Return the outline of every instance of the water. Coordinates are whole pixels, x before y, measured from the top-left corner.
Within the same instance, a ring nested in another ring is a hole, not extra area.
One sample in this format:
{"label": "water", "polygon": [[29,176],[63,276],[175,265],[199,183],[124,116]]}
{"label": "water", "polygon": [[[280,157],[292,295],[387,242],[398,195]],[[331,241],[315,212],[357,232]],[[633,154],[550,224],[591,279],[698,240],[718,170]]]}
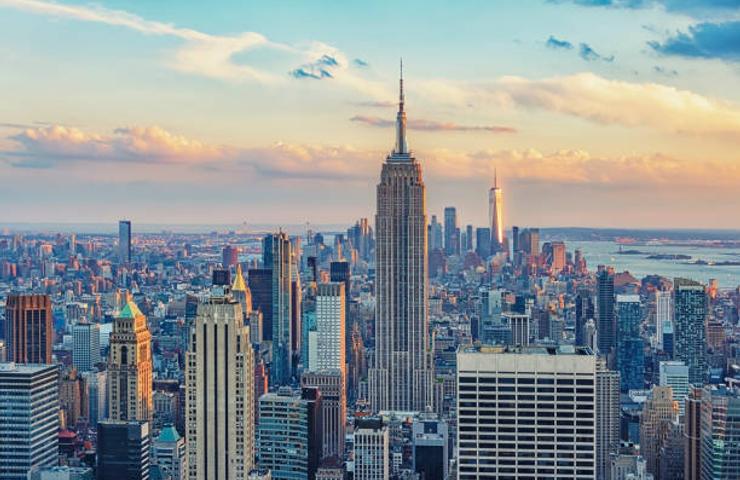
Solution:
{"label": "water", "polygon": [[[740,248],[711,248],[699,246],[636,245],[623,247],[624,250],[638,250],[646,254],[631,255],[617,254],[619,247],[617,243],[602,241],[567,241],[567,247],[570,252],[580,249],[587,261],[589,270],[595,270],[597,265],[601,264],[613,266],[616,271],[628,271],[634,276],[639,279],[647,275],[656,274],[672,279],[676,277],[688,278],[706,283],[711,279],[717,279],[721,289],[733,289],[740,286],[740,266],[729,266],[695,265],[689,263],[699,259],[707,261],[721,262],[726,261],[740,261]],[[692,256],[691,260],[667,260],[649,259],[644,257],[651,254],[679,254]]]}

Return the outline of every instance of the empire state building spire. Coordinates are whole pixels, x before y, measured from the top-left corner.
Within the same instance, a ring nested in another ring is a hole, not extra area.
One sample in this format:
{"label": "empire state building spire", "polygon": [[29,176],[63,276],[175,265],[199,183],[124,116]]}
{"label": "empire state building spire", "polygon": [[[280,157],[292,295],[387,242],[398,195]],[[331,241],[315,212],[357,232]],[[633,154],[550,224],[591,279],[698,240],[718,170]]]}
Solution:
{"label": "empire state building spire", "polygon": [[405,102],[403,86],[403,63],[401,58],[400,66],[399,97],[399,109],[397,114],[396,127],[396,144],[394,154],[399,155],[406,155],[409,153],[406,141],[406,114],[404,110],[404,102]]}

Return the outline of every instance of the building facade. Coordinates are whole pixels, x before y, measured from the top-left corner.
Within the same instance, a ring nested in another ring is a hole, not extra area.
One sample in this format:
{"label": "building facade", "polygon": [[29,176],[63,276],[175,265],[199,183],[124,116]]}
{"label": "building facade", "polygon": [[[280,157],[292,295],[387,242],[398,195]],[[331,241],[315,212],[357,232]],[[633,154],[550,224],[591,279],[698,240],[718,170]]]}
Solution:
{"label": "building facade", "polygon": [[706,373],[706,360],[705,352],[706,346],[705,323],[707,312],[707,298],[705,285],[691,280],[676,278],[674,282],[674,336],[673,355],[674,359],[682,361],[689,369],[689,382],[696,385],[702,384]]}
{"label": "building facade", "polygon": [[7,361],[19,363],[52,364],[52,346],[53,334],[51,301],[48,295],[20,295],[10,294],[7,298],[5,310],[5,344]]}

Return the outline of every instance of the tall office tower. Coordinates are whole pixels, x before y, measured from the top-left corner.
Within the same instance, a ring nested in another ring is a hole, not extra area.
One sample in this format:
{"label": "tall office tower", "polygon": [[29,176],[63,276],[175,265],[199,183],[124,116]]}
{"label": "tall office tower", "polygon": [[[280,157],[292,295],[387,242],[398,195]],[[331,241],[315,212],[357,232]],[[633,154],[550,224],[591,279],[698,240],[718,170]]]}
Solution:
{"label": "tall office tower", "polygon": [[508,325],[511,331],[511,344],[514,345],[525,346],[529,345],[530,333],[530,316],[526,314],[505,312],[501,316],[501,320],[504,325]]}
{"label": "tall office tower", "polygon": [[99,423],[97,431],[97,480],[116,480],[125,479],[148,480],[150,476],[150,430],[149,423],[144,421],[132,421],[108,420]]}
{"label": "tall office tower", "polygon": [[702,394],[700,471],[702,480],[729,479],[740,479],[740,388],[736,385],[731,388],[722,386],[706,386]]}
{"label": "tall office tower", "polygon": [[620,439],[620,377],[619,372],[608,369],[604,360],[600,358],[597,362],[596,385],[596,479],[616,480],[610,477],[611,472],[609,467],[611,456],[619,453]]}
{"label": "tall office tower", "polygon": [[229,245],[225,245],[222,250],[222,264],[224,268],[228,268],[238,264],[238,255],[239,251],[236,247]]}
{"label": "tall office tower", "polygon": [[512,253],[514,254],[520,251],[521,251],[522,247],[520,241],[520,234],[519,227],[517,226],[513,226],[512,229]]}
{"label": "tall office tower", "polygon": [[58,457],[59,401],[59,374],[57,365],[24,365],[12,363],[0,363],[0,480],[25,480],[27,472],[36,467],[40,468],[57,465]]}
{"label": "tall office tower", "polygon": [[593,298],[590,291],[586,289],[579,289],[575,299],[575,346],[586,346],[585,333],[585,326],[589,319],[595,319],[595,312]]}
{"label": "tall office tower", "polygon": [[101,362],[100,347],[100,326],[96,323],[78,323],[72,327],[73,341],[73,364],[78,371],[83,372],[92,371],[97,364]]}
{"label": "tall office tower", "polygon": [[685,412],[686,398],[689,393],[689,380],[688,382],[689,372],[688,368],[682,361],[661,361],[659,364],[659,386],[668,386],[672,388],[673,400],[679,403],[679,407],[680,415],[683,416]]}
{"label": "tall office tower", "polygon": [[491,252],[491,247],[490,238],[491,236],[489,228],[476,228],[476,246],[475,250],[477,255],[482,259],[486,259],[490,256]]}
{"label": "tall office tower", "polygon": [[252,312],[252,298],[251,291],[244,279],[240,263],[237,265],[236,272],[230,291],[234,299],[240,304],[245,321],[248,320]]}
{"label": "tall office tower", "polygon": [[616,346],[616,323],[614,297],[614,272],[613,268],[609,267],[600,266],[597,275],[597,316],[596,320],[598,336],[597,337],[599,354],[609,358]]}
{"label": "tall office tower", "polygon": [[631,389],[644,389],[644,343],[640,333],[640,327],[642,320],[642,307],[639,295],[616,295],[617,332],[616,365],[621,377],[621,389],[624,393]]}
{"label": "tall office tower", "polygon": [[439,223],[436,215],[432,215],[431,220],[429,231],[429,250],[444,249],[444,244],[443,229],[442,224]]}
{"label": "tall office tower", "polygon": [[132,234],[131,221],[127,220],[121,220],[119,223],[119,239],[118,243],[119,251],[119,263],[124,264],[129,264],[131,261],[132,251],[131,232]]}
{"label": "tall office tower", "polygon": [[87,406],[89,425],[95,425],[106,417],[108,411],[107,390],[107,371],[88,371],[81,374],[83,380],[87,390],[88,408]]}
{"label": "tall office tower", "polygon": [[640,423],[640,450],[647,463],[647,471],[658,476],[660,446],[663,440],[670,431],[672,424],[678,420],[679,411],[677,403],[673,401],[673,395],[671,387],[654,386],[648,398],[644,403]]}
{"label": "tall office tower", "polygon": [[457,356],[458,466],[458,479],[463,480],[506,477],[513,480],[537,478],[560,479],[596,479],[596,397],[595,390],[597,375],[596,358],[589,349],[568,347],[524,347],[518,348],[460,352]]}
{"label": "tall office tower", "polygon": [[412,445],[413,449],[412,460],[414,472],[426,480],[447,480],[449,472],[449,459],[448,448],[449,442],[447,422],[441,419],[436,415],[431,413],[421,413],[414,418],[412,426]]}
{"label": "tall office tower", "polygon": [[52,339],[53,335],[51,302],[48,295],[22,295],[10,294],[7,298],[5,310],[5,339],[7,351],[7,360],[15,363],[52,364]]}
{"label": "tall office tower", "polygon": [[566,247],[564,242],[560,241],[554,241],[550,243],[551,253],[550,264],[551,270],[553,275],[557,275],[565,268],[566,264]]}
{"label": "tall office tower", "polygon": [[171,424],[163,428],[153,442],[152,447],[152,464],[157,466],[161,474],[161,478],[175,480],[186,480],[188,471],[187,466],[186,448],[185,439],[180,436],[176,429]]}
{"label": "tall office tower", "polygon": [[260,311],[262,314],[262,324],[263,328],[262,337],[263,340],[272,340],[273,326],[272,289],[272,271],[269,267],[259,269],[250,269],[248,272],[248,282],[252,296],[253,309]]}
{"label": "tall office tower", "polygon": [[345,378],[339,370],[322,370],[313,372],[307,372],[303,374],[301,383],[302,387],[308,387],[317,388],[321,394],[321,407],[322,441],[323,447],[322,458],[336,457],[342,460],[344,453],[346,422],[347,398],[345,384]]}
{"label": "tall office tower", "polygon": [[337,370],[341,372],[343,378],[346,378],[346,349],[345,342],[346,338],[345,309],[345,284],[337,282],[319,284],[316,301],[317,337],[317,370]]}
{"label": "tall office tower", "polygon": [[259,423],[257,437],[257,462],[260,467],[271,471],[273,479],[295,480],[312,479],[315,474],[323,447],[321,442],[320,395],[317,389],[305,387],[300,395],[294,393],[290,387],[282,387],[275,393],[268,393],[259,398]]}
{"label": "tall office tower", "polygon": [[497,172],[494,173],[494,184],[489,190],[489,212],[491,239],[491,244],[492,252],[499,252],[503,250],[504,242],[504,230],[503,207],[503,190],[498,186],[497,177]]}
{"label": "tall office tower", "polygon": [[673,355],[674,359],[682,361],[689,367],[689,382],[695,385],[702,385],[706,367],[705,352],[706,345],[705,336],[705,321],[707,313],[707,297],[704,285],[691,280],[676,278],[674,282],[674,344]]}
{"label": "tall office tower", "polygon": [[115,320],[109,342],[110,348],[108,363],[108,379],[109,419],[114,420],[129,420],[150,421],[153,414],[151,336],[147,326],[147,319],[133,301],[129,300]]}
{"label": "tall office tower", "polygon": [[303,295],[299,271],[295,262],[292,266],[292,275],[290,296],[291,306],[291,320],[290,324],[291,338],[291,375],[297,374],[301,355],[301,339],[302,317],[303,310],[302,307],[302,297]]}
{"label": "tall office tower", "polygon": [[702,401],[704,390],[702,387],[695,387],[691,386],[685,403],[684,426],[684,480],[701,480],[701,431],[702,409]]}
{"label": "tall office tower", "polygon": [[468,251],[473,251],[474,241],[473,227],[472,225],[468,225],[466,226],[465,237],[466,241],[465,242],[465,250]]}
{"label": "tall office tower", "polygon": [[290,383],[292,375],[292,316],[292,269],[291,244],[287,234],[282,232],[265,236],[263,243],[263,265],[272,270],[272,348],[271,383],[275,385],[285,385]]}
{"label": "tall office tower", "polygon": [[351,327],[353,322],[350,316],[351,282],[351,265],[347,262],[331,262],[330,267],[330,282],[342,282],[344,285],[344,298],[345,321],[345,355],[347,360],[349,360],[351,341],[350,343]]}
{"label": "tall office tower", "polygon": [[388,427],[384,425],[381,419],[366,419],[358,419],[354,434],[354,458],[355,462],[354,480],[390,480],[390,437]]}
{"label": "tall office tower", "polygon": [[373,410],[411,410],[422,411],[432,404],[432,365],[428,311],[428,267],[425,193],[421,165],[407,148],[405,133],[406,117],[404,110],[403,79],[401,79],[399,110],[397,116],[397,132],[396,147],[383,164],[380,182],[377,187],[376,244],[376,330],[375,363],[369,374],[370,401]]}
{"label": "tall office tower", "polygon": [[347,230],[347,235],[349,240],[361,259],[365,261],[369,261],[372,248],[373,239],[372,238],[372,231],[367,218],[362,218],[356,222],[354,226]]}
{"label": "tall office tower", "polygon": [[659,290],[655,292],[656,316],[656,347],[660,350],[664,350],[663,337],[667,324],[671,323],[672,319],[672,292]]}
{"label": "tall office tower", "polygon": [[519,232],[518,248],[525,253],[531,256],[538,256],[540,253],[540,247],[539,228],[527,228]]}
{"label": "tall office tower", "polygon": [[244,479],[253,467],[254,443],[254,354],[251,345],[249,328],[244,322],[240,304],[229,295],[224,295],[214,290],[214,294],[198,307],[198,312],[186,357],[185,377],[186,381],[186,424],[189,479],[193,480],[205,478],[217,480]]}
{"label": "tall office tower", "polygon": [[444,210],[444,249],[446,255],[458,255],[460,252],[460,233],[458,225],[457,213],[455,207],[446,207]]}

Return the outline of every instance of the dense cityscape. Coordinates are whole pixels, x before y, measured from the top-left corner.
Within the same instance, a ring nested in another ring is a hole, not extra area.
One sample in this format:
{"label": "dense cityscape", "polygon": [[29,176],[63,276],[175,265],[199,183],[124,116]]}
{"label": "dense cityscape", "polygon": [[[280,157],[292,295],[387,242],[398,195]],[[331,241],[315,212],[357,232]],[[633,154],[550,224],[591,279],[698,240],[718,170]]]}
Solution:
{"label": "dense cityscape", "polygon": [[[740,345],[738,341],[739,286],[652,275],[638,278],[607,265],[590,265],[584,252],[556,239],[541,241],[539,228],[506,225],[503,190],[495,177],[488,193],[488,225],[461,227],[454,205],[428,218],[422,161],[407,146],[404,90],[401,78],[394,147],[381,167],[375,221],[363,217],[342,232],[237,232],[137,234],[135,222],[120,220],[117,234],[4,233],[0,238],[0,293],[3,323],[0,363],[0,479],[336,479],[569,479],[740,479]],[[640,251],[629,247],[613,254],[634,255]]]}

